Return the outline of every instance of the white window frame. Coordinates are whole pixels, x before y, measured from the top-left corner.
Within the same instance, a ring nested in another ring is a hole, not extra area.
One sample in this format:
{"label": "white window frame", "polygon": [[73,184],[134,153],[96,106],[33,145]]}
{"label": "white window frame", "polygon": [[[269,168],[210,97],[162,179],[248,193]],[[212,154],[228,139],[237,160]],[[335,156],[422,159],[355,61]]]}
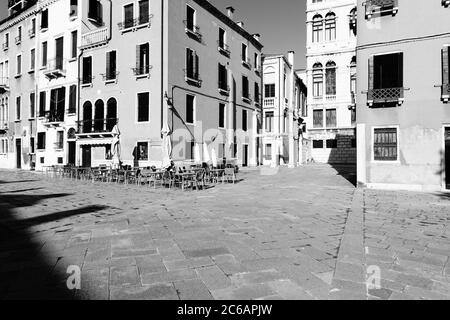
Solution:
{"label": "white window frame", "polygon": [[[22,97],[19,95],[20,96],[16,96],[14,107],[15,115],[15,121],[21,121],[22,117]],[[18,107],[19,105],[20,113],[20,118],[18,115],[18,111],[17,113]],[[17,104],[17,102],[18,101],[21,103]]]}
{"label": "white window frame", "polygon": [[[35,72],[36,66],[36,48],[34,47],[33,46],[30,50],[30,58],[29,73]],[[34,49],[34,62],[32,58],[33,57],[32,52]]]}
{"label": "white window frame", "polygon": [[136,157],[137,159],[138,148],[138,144],[141,143],[146,143],[147,145],[147,160],[136,159],[137,161],[142,162],[149,162],[150,160],[150,152],[151,142],[148,140],[137,140],[136,143],[135,148],[136,146]]}
{"label": "white window frame", "polygon": [[[379,126],[372,126],[371,131],[371,144],[370,148],[371,156],[371,163],[374,164],[395,164],[399,165],[401,164],[400,159],[400,141],[401,143],[400,134],[400,126],[398,125],[381,125]],[[374,157],[374,143],[375,129],[394,129],[394,127],[397,131],[397,160],[388,160],[384,161],[380,160],[375,160]]]}
{"label": "white window frame", "polygon": [[[16,55],[16,72],[15,77],[19,77],[22,76],[23,68],[23,66],[22,53],[20,53]],[[17,71],[19,71],[18,68],[18,63],[19,59],[18,59],[20,56],[20,73]]]}

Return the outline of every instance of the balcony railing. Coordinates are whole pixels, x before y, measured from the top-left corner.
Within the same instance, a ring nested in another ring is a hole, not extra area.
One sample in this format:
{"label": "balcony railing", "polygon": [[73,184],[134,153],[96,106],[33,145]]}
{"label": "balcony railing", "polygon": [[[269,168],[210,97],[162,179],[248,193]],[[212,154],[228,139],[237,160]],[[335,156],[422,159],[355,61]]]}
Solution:
{"label": "balcony railing", "polygon": [[366,14],[366,19],[370,20],[373,14],[392,14],[392,17],[396,15],[398,11],[398,0],[368,0],[365,2]]}
{"label": "balcony railing", "polygon": [[191,37],[192,37],[197,40],[200,41],[202,40],[202,36],[200,32],[200,27],[196,26],[197,25],[192,25],[187,22],[187,20],[184,20],[185,28],[185,32]]}
{"label": "balcony railing", "polygon": [[9,78],[7,77],[3,77],[1,78],[0,79],[0,94],[2,94],[6,92],[7,91],[9,91]]}
{"label": "balcony railing", "polygon": [[117,81],[117,78],[119,74],[119,72],[109,72],[101,74],[104,82],[110,82]]}
{"label": "balcony railing", "polygon": [[19,3],[21,3],[21,0],[8,0],[8,8],[10,8]]}
{"label": "balcony railing", "polygon": [[64,112],[59,112],[56,110],[50,110],[45,112],[45,124],[55,124],[64,122]]}
{"label": "balcony railing", "polygon": [[242,95],[242,100],[247,103],[251,103],[252,102],[252,98],[250,94],[245,92],[243,92]]}
{"label": "balcony railing", "polygon": [[44,71],[44,75],[49,79],[55,79],[61,77],[65,77],[66,73],[66,59],[65,59],[61,57],[57,57],[47,61],[47,63],[46,67]]}
{"label": "balcony railing", "polygon": [[367,104],[372,107],[374,104],[395,103],[401,105],[404,101],[404,93],[405,89],[402,87],[398,87],[396,88],[392,88],[374,89],[368,90],[367,97]]}
{"label": "balcony railing", "polygon": [[275,98],[265,98],[264,101],[264,106],[267,107],[274,107],[275,105]]}
{"label": "balcony railing", "polygon": [[114,127],[118,122],[118,118],[105,118],[103,119],[91,119],[78,121],[78,134],[100,134],[111,133]]}
{"label": "balcony railing", "polygon": [[30,38],[34,37],[36,33],[35,27],[34,29],[32,29],[28,30],[28,34]]}
{"label": "balcony railing", "polygon": [[231,52],[228,45],[224,43],[221,43],[218,39],[217,44],[218,42],[218,48],[219,52],[226,56],[226,57],[230,57],[231,53]]}
{"label": "balcony railing", "polygon": [[450,84],[447,83],[442,85],[442,100],[446,103],[448,103],[450,100]]}
{"label": "balcony railing", "polygon": [[15,38],[15,42],[17,45],[21,43],[22,39],[22,36],[18,36],[16,37]]}
{"label": "balcony railing", "polygon": [[135,76],[149,76],[150,74],[150,70],[152,69],[152,65],[145,65],[143,66],[132,68],[133,72]]}
{"label": "balcony railing", "polygon": [[100,28],[84,34],[81,37],[81,47],[84,49],[90,47],[99,46],[104,44],[107,43],[108,39],[109,28],[107,27],[103,27],[101,28]]}
{"label": "balcony railing", "polygon": [[9,49],[9,43],[3,43],[2,45],[2,49],[5,51]]}
{"label": "balcony railing", "polygon": [[251,69],[251,63],[250,59],[246,57],[242,57],[241,60],[242,58],[242,62],[243,66],[244,66],[249,69]]}
{"label": "balcony railing", "polygon": [[228,96],[230,92],[230,88],[226,82],[220,82],[218,83],[218,87],[219,93],[220,93],[224,95],[227,95]]}
{"label": "balcony railing", "polygon": [[198,72],[195,71],[191,69],[183,69],[185,77],[185,81],[189,83],[199,87],[202,85],[202,81],[200,77],[199,76]]}
{"label": "balcony railing", "polygon": [[150,15],[140,15],[138,18],[126,19],[123,21],[118,23],[118,29],[122,31],[126,31],[130,29],[144,27],[150,27],[151,25],[151,19],[153,18],[153,14],[148,14]]}

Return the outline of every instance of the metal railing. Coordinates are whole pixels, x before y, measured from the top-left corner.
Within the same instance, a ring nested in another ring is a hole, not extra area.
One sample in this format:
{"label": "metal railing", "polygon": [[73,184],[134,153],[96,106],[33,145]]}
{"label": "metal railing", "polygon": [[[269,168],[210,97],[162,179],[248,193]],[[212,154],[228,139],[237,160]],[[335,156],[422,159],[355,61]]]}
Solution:
{"label": "metal railing", "polygon": [[103,81],[112,81],[117,80],[117,76],[119,75],[119,72],[115,71],[117,72],[109,72],[101,74],[101,75],[103,79]]}
{"label": "metal railing", "polygon": [[36,29],[35,28],[33,29],[28,30],[28,34],[30,38],[34,37],[36,33]]}
{"label": "metal railing", "polygon": [[242,61],[242,64],[249,69],[251,69],[251,62],[249,58],[247,57],[241,57]]}
{"label": "metal railing", "polygon": [[404,98],[404,90],[406,90],[402,87],[398,87],[396,88],[390,88],[374,89],[368,90],[367,97],[368,103],[369,105],[379,103],[401,102]]}
{"label": "metal railing", "polygon": [[132,69],[135,76],[147,75],[149,74],[151,69],[152,69],[152,65],[143,65],[145,66],[141,66],[133,68]]}
{"label": "metal railing", "polygon": [[84,34],[82,34],[81,39],[81,47],[85,48],[88,47],[98,45],[107,42],[108,38],[108,33],[109,29],[106,25],[106,27],[100,28]]}
{"label": "metal railing", "polygon": [[185,80],[188,82],[192,82],[197,85],[200,86],[202,83],[202,81],[200,77],[198,72],[193,69],[183,69],[184,74],[185,76]]}
{"label": "metal railing", "polygon": [[219,53],[220,51],[221,53],[227,55],[225,56],[230,56],[231,52],[229,48],[229,45],[228,45],[224,43],[222,43],[218,40],[217,42],[218,46]]}
{"label": "metal railing", "polygon": [[246,92],[242,92],[242,97],[243,101],[248,102],[246,103],[250,103],[252,102],[252,98],[250,94],[251,93]]}
{"label": "metal railing", "polygon": [[16,37],[15,38],[15,42],[16,44],[20,44],[22,40],[22,36],[20,35]]}
{"label": "metal railing", "polygon": [[9,49],[9,43],[6,42],[2,44],[2,48],[4,51],[8,49]]}
{"label": "metal railing", "polygon": [[94,119],[82,120],[77,122],[78,126],[78,134],[82,134],[103,133],[110,133],[118,122],[118,118],[105,118],[103,119]]}
{"label": "metal railing", "polygon": [[275,106],[275,98],[265,98],[264,101],[264,106],[271,106],[269,107]]}
{"label": "metal railing", "polygon": [[142,26],[146,26],[150,27],[151,25],[151,19],[153,18],[153,14],[149,14],[147,15],[141,15],[137,18],[126,19],[123,21],[118,23],[118,26],[119,30],[125,30],[136,27]]}
{"label": "metal railing", "polygon": [[199,42],[202,38],[202,36],[200,32],[200,27],[196,25],[191,24],[186,20],[183,21],[183,22],[185,26],[185,30],[189,35],[193,36],[199,40]]}
{"label": "metal railing", "polygon": [[67,60],[62,57],[58,57],[51,59],[47,60],[47,64],[45,68],[44,73],[46,77],[53,78],[57,78],[65,75],[66,71],[66,64]]}
{"label": "metal railing", "polygon": [[59,123],[64,122],[64,112],[59,112],[56,110],[49,110],[45,112],[45,122],[48,123]]}

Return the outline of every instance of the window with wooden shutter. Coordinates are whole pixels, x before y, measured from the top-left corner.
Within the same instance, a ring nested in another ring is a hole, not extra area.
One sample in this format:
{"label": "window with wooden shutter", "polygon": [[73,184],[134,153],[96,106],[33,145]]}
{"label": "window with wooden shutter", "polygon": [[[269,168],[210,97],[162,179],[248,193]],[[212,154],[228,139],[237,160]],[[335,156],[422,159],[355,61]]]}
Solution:
{"label": "window with wooden shutter", "polygon": [[374,81],[374,58],[373,56],[369,58],[368,63],[368,101],[373,101],[373,97]]}
{"label": "window with wooden shutter", "polygon": [[39,105],[39,117],[43,117],[45,116],[46,102],[46,92],[44,91],[42,92],[40,92]]}
{"label": "window with wooden shutter", "polygon": [[106,53],[106,79],[104,80],[112,80],[116,79],[116,73],[117,75],[116,68],[116,51],[111,51]]}
{"label": "window with wooden shutter", "polygon": [[326,126],[329,127],[335,127],[337,126],[336,113],[336,109],[330,109],[326,110]]}
{"label": "window with wooden shutter", "polygon": [[374,160],[379,161],[396,161],[398,158],[397,150],[398,146],[397,128],[381,128],[379,129],[374,129]]}
{"label": "window with wooden shutter", "polygon": [[71,85],[69,89],[69,103],[68,112],[71,113],[76,113],[76,107],[77,103],[76,99],[77,95],[77,86],[75,85]]}
{"label": "window with wooden shutter", "polygon": [[226,65],[218,64],[219,76],[219,89],[224,90],[228,90],[227,74],[227,70],[225,66]]}
{"label": "window with wooden shutter", "polygon": [[316,128],[323,128],[323,110],[313,110],[313,127]]}
{"label": "window with wooden shutter", "polygon": [[198,80],[199,78],[199,58],[195,51],[194,54],[194,64],[195,68],[194,73],[194,79]]}
{"label": "window with wooden shutter", "polygon": [[186,95],[186,123],[191,124],[193,124],[195,120],[195,115],[194,117],[195,109],[195,97],[191,95]]}
{"label": "window with wooden shutter", "polygon": [[447,46],[442,49],[442,100],[443,98],[445,102],[448,102],[450,97],[450,72],[449,67],[450,63],[449,56],[449,47]]}
{"label": "window with wooden shutter", "polygon": [[48,9],[46,9],[41,12],[41,29],[47,29],[48,27]]}
{"label": "window with wooden shutter", "polygon": [[34,118],[35,116],[35,93],[33,92],[31,93],[30,94],[30,118]]}
{"label": "window with wooden shutter", "polygon": [[380,55],[375,56],[369,60],[369,79],[368,102],[369,106],[373,104],[387,105],[388,106],[394,104],[392,103],[402,104],[404,99],[403,76],[403,54],[401,51],[400,53],[396,53]]}

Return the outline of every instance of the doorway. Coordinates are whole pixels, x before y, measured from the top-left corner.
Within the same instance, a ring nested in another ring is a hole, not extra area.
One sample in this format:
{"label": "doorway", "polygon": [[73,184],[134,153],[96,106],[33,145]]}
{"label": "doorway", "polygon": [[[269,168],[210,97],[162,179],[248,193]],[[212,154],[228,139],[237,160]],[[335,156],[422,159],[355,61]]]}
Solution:
{"label": "doorway", "polygon": [[21,169],[22,168],[21,163],[22,165],[22,160],[21,153],[22,155],[21,139],[16,139],[16,167],[17,169]]}
{"label": "doorway", "polygon": [[249,145],[245,144],[243,146],[243,152],[242,165],[243,167],[247,167],[248,165],[248,146]]}
{"label": "doorway", "polygon": [[91,167],[91,146],[82,146],[82,166],[86,168],[87,167]]}
{"label": "doorway", "polygon": [[75,166],[76,155],[76,142],[74,141],[69,141],[68,144],[68,159],[67,163],[70,165]]}
{"label": "doorway", "polygon": [[446,128],[445,129],[445,175],[446,179],[445,183],[447,191],[448,190],[450,190],[450,128],[448,127]]}

